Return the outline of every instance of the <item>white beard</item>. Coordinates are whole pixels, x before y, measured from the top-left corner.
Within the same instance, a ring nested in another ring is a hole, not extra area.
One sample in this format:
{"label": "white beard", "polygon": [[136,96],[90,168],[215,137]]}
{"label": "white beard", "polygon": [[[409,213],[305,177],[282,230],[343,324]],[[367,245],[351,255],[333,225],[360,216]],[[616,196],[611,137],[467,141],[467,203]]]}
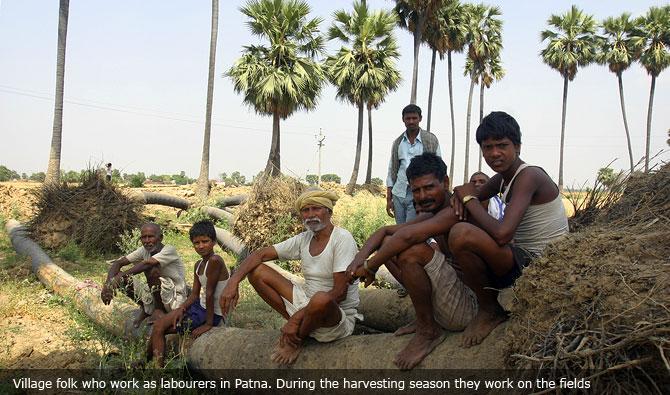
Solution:
{"label": "white beard", "polygon": [[302,221],[304,222],[303,223],[304,228],[313,232],[317,232],[322,230],[327,226],[318,218],[313,218]]}

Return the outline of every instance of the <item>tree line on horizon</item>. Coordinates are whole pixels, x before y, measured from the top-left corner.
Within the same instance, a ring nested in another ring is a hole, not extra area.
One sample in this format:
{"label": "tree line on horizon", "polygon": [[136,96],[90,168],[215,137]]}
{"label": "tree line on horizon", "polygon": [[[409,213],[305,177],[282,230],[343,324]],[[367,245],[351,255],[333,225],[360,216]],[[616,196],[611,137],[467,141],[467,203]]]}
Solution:
{"label": "tree line on horizon", "polygon": [[[400,54],[393,30],[397,25],[413,34],[413,65],[409,103],[416,103],[420,45],[426,44],[432,52],[426,128],[430,131],[436,58],[447,59],[451,132],[450,179],[453,180],[456,132],[453,106],[452,53],[466,52],[463,74],[470,79],[465,130],[466,140],[464,182],[469,179],[469,152],[471,113],[474,86],[479,84],[479,120],[484,116],[484,91],[506,75],[501,61],[502,41],[501,9],[481,4],[462,3],[458,0],[396,0],[394,9],[370,11],[365,0],[354,1],[351,10],[337,10],[324,36],[319,31],[323,18],[309,18],[310,8],[305,0],[249,0],[240,9],[252,34],[262,39],[264,44],[244,46],[242,56],[223,75],[233,81],[235,92],[243,94],[243,101],[261,115],[272,116],[272,142],[264,172],[268,177],[281,174],[280,121],[298,111],[315,109],[321,90],[327,81],[336,87],[336,98],[356,107],[358,114],[355,158],[351,177],[346,190],[351,193],[357,180],[360,166],[365,109],[368,117],[368,160],[365,183],[371,183],[372,144],[372,110],[379,108],[389,94],[398,88],[402,78],[396,64]],[[670,6],[651,7],[645,15],[634,18],[628,13],[605,19],[601,24],[574,5],[565,14],[551,15],[539,38],[548,45],[539,54],[544,62],[564,78],[558,187],[563,188],[563,158],[568,85],[575,78],[578,68],[596,62],[607,66],[617,77],[631,170],[634,165],[624,101],[622,72],[638,61],[651,77],[646,133],[645,171],[649,171],[649,154],[652,112],[656,78],[670,63]],[[69,0],[60,0],[54,117],[52,138],[46,182],[58,181],[60,174],[64,72]],[[197,195],[204,198],[209,192],[209,157],[214,70],[218,25],[219,1],[212,0],[211,29],[205,126]],[[333,54],[325,53],[325,40],[338,42],[343,45]],[[478,166],[481,171],[481,153]]]}

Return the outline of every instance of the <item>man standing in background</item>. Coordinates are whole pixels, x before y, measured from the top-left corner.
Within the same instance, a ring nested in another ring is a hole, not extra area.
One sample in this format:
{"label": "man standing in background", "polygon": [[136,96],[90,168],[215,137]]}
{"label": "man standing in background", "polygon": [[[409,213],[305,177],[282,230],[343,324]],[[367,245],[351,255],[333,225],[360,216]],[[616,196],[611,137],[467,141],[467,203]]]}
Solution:
{"label": "man standing in background", "polygon": [[397,224],[401,224],[411,220],[416,216],[412,194],[405,172],[412,158],[425,152],[429,152],[441,156],[438,138],[432,133],[421,129],[419,125],[422,119],[421,108],[411,103],[402,110],[402,120],[406,127],[406,131],[395,140],[392,146],[387,179],[387,214],[395,219]]}

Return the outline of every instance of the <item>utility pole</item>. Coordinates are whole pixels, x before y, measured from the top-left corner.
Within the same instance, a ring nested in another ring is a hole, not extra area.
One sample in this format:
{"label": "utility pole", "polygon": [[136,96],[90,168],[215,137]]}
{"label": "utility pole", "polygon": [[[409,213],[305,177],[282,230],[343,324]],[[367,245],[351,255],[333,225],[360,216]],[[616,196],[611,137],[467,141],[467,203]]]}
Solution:
{"label": "utility pole", "polygon": [[322,130],[320,127],[319,131],[319,135],[315,136],[317,140],[318,150],[318,163],[317,186],[320,186],[321,178],[321,154],[322,148],[324,144],[325,137],[322,132]]}

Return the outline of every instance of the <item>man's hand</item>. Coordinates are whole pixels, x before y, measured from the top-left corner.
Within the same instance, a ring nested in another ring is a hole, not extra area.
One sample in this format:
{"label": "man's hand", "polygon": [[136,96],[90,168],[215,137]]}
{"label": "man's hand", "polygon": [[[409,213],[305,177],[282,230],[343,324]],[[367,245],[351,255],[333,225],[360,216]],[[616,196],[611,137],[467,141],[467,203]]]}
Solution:
{"label": "man's hand", "polygon": [[280,342],[280,346],[283,347],[287,345],[293,348],[298,348],[302,342],[302,339],[298,336],[298,332],[300,324],[300,321],[295,319],[289,319],[285,325],[281,329],[281,335],[279,340]]}
{"label": "man's hand", "polygon": [[191,332],[191,337],[195,339],[204,333],[210,330],[213,327],[210,325],[205,324],[197,328]]}
{"label": "man's hand", "polygon": [[365,269],[365,259],[356,258],[351,263],[346,269],[346,273],[350,283],[353,283],[356,279],[360,279],[364,281],[364,287],[368,287],[375,279],[375,274],[369,270]]}
{"label": "man's hand", "polygon": [[394,218],[394,204],[393,206],[392,198],[387,198],[386,207],[386,209],[387,215],[391,217],[392,218]]}
{"label": "man's hand", "polygon": [[355,276],[355,274],[358,270],[358,269],[363,267],[365,259],[355,258],[348,266],[345,273],[346,273],[347,277],[349,283],[353,283],[358,277]]}
{"label": "man's hand", "polygon": [[450,202],[454,210],[455,215],[461,220],[467,220],[467,210],[462,203],[462,199],[466,196],[470,195],[477,196],[478,194],[477,190],[474,183],[467,183],[460,186],[454,188],[454,192],[451,198]]}
{"label": "man's hand", "polygon": [[228,282],[221,293],[219,301],[223,315],[226,315],[233,310],[236,306],[238,302],[239,298],[239,293],[237,284],[231,284],[231,282]]}
{"label": "man's hand", "polygon": [[172,327],[175,331],[177,327],[181,322],[184,316],[186,308],[183,306],[181,306],[174,310],[179,312],[173,317],[172,326]]}
{"label": "man's hand", "polygon": [[109,305],[114,296],[114,289],[106,283],[105,283],[102,288],[101,293],[101,298],[103,302],[105,305]]}
{"label": "man's hand", "polygon": [[368,270],[366,270],[362,265],[356,269],[353,273],[352,275],[355,279],[359,279],[364,282],[364,287],[368,287],[375,279],[375,274]]}

